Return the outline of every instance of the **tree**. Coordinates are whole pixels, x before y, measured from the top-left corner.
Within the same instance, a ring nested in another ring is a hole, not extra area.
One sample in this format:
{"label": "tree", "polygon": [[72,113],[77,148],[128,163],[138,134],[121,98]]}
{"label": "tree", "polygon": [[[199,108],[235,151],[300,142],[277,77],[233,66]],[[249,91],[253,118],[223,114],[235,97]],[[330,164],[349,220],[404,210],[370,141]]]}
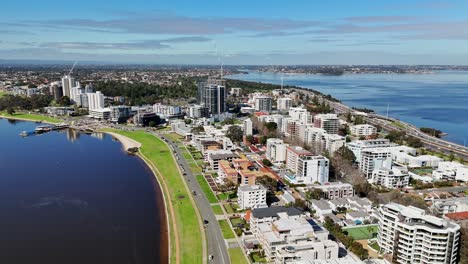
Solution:
{"label": "tree", "polygon": [[156,126],[156,122],[152,120],[153,121],[150,121],[148,125],[151,127],[155,127]]}
{"label": "tree", "polygon": [[226,133],[226,137],[227,137],[232,140],[230,141],[237,142],[241,142],[243,137],[243,132],[240,126],[233,125],[229,127]]}
{"label": "tree", "polygon": [[307,191],[306,190],[306,195],[307,199],[313,199],[318,200],[322,198],[324,194],[324,192],[320,189],[316,188],[312,188]]}
{"label": "tree", "polygon": [[275,133],[277,129],[277,123],[275,122],[267,122],[265,125],[265,126],[268,130],[269,133]]}
{"label": "tree", "polygon": [[192,127],[191,133],[197,134],[205,132],[204,127],[202,126],[198,126],[193,128]]}
{"label": "tree", "polygon": [[255,183],[261,185],[265,187],[270,191],[272,192],[276,192],[278,189],[278,182],[274,179],[268,176],[264,175],[264,176],[257,177]]}
{"label": "tree", "polygon": [[12,115],[16,112],[15,111],[12,107],[8,107],[7,111],[8,115]]}
{"label": "tree", "polygon": [[342,146],[337,150],[337,154],[341,156],[343,160],[350,161],[352,163],[354,163],[356,159],[355,155],[354,155],[353,151],[352,151],[348,148],[346,146]]}
{"label": "tree", "polygon": [[67,106],[71,105],[71,101],[69,97],[67,96],[62,96],[58,101],[57,103],[62,106]]}
{"label": "tree", "polygon": [[269,161],[271,160],[269,160],[265,158],[265,159],[262,160],[262,164],[268,167],[272,166],[273,164]]}

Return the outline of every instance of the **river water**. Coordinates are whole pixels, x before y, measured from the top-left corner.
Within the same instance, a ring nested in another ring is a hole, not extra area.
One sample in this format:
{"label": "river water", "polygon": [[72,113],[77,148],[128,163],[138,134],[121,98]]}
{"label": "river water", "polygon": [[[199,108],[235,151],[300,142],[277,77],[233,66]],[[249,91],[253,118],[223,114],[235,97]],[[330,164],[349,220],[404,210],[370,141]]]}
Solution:
{"label": "river water", "polygon": [[389,116],[408,122],[420,127],[430,127],[439,129],[449,134],[444,139],[461,144],[468,143],[468,72],[460,71],[441,71],[430,74],[347,74],[340,76],[329,76],[305,74],[293,74],[265,73],[250,71],[248,73],[228,76],[228,78],[249,81],[280,84],[282,76],[284,85],[293,85],[317,90],[325,94],[329,94],[342,101],[346,105],[363,108],[370,108],[383,115],[387,115],[387,107]]}
{"label": "river water", "polygon": [[113,140],[111,136],[98,133],[91,135],[78,133],[73,130],[57,131],[22,138],[19,133],[23,131],[33,131],[38,124],[31,122],[0,120],[0,263],[17,264],[45,263],[49,264],[82,263],[92,264],[167,263],[167,234],[164,208],[161,192],[152,173],[143,161],[124,152],[120,143]]}

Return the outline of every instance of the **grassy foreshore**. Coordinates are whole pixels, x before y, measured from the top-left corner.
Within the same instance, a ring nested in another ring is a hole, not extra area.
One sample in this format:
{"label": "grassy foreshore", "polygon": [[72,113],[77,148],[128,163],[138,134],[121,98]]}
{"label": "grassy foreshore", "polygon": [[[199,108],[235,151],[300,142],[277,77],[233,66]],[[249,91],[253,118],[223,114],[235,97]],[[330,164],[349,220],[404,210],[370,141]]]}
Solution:
{"label": "grassy foreshore", "polygon": [[204,256],[205,239],[203,230],[196,206],[184,181],[177,168],[177,165],[167,144],[153,135],[142,131],[123,131],[111,129],[106,129],[105,132],[113,132],[124,136],[134,140],[142,144],[139,154],[155,173],[164,195],[166,206],[166,213],[168,216],[170,235],[170,263],[202,263]]}
{"label": "grassy foreshore", "polygon": [[20,120],[38,122],[40,122],[52,124],[57,124],[62,122],[61,120],[54,118],[37,114],[21,113],[15,113],[11,115],[6,112],[2,111],[0,113],[0,117],[7,118],[7,119]]}

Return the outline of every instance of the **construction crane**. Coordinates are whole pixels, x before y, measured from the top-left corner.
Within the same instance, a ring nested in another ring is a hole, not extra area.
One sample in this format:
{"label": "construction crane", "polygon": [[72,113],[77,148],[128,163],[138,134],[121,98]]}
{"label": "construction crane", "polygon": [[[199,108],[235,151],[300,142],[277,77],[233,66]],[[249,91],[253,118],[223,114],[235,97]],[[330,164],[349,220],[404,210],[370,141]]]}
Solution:
{"label": "construction crane", "polygon": [[78,61],[75,61],[69,73],[68,72],[68,76],[70,76],[72,72],[73,71],[75,66],[76,66],[77,62]]}

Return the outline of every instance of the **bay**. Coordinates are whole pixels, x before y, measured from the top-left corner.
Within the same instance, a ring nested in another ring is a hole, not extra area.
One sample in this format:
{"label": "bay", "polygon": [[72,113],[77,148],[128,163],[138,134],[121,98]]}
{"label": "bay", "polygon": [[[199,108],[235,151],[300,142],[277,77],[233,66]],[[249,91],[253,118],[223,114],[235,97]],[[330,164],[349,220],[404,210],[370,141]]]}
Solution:
{"label": "bay", "polygon": [[0,119],[0,263],[43,263],[52,264],[75,263],[117,264],[122,263],[167,263],[167,235],[164,208],[161,192],[150,169],[138,157],[129,155],[123,150],[122,145],[110,136],[98,133],[90,135],[80,133],[73,130],[55,131],[39,135],[33,135],[23,138],[18,134],[24,131],[34,131],[37,123]]}

